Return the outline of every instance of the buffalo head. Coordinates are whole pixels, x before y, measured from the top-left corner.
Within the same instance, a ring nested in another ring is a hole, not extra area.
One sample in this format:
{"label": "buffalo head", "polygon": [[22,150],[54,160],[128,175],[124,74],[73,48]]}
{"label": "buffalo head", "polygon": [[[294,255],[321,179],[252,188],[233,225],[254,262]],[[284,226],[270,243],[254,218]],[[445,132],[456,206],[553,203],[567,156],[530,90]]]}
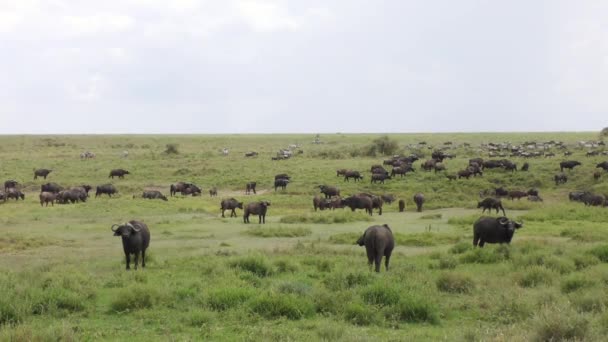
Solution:
{"label": "buffalo head", "polygon": [[[112,225],[111,229],[114,233],[114,236],[117,236],[128,237],[133,234],[138,233],[141,229],[128,222],[126,222],[122,224],[116,224]],[[114,227],[119,227],[115,229],[114,228]]]}

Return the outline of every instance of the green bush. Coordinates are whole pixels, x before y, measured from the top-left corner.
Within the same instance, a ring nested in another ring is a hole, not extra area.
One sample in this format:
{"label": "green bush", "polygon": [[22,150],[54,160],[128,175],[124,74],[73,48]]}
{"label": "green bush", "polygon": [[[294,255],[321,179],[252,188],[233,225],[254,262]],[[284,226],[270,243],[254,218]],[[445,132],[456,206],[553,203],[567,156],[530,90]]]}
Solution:
{"label": "green bush", "polygon": [[251,298],[255,295],[255,290],[250,288],[234,287],[227,287],[225,288],[221,288],[210,291],[207,301],[208,305],[215,311],[222,311],[237,307]]}
{"label": "green bush", "polygon": [[399,302],[400,296],[400,292],[398,289],[386,284],[378,283],[367,288],[363,290],[361,294],[363,299],[365,303],[374,305],[385,306],[393,305]]}
{"label": "green bush", "polygon": [[540,341],[585,341],[589,332],[589,321],[583,316],[568,308],[552,307],[547,307],[538,314],[534,322],[535,340]]}
{"label": "green bush", "polygon": [[389,319],[395,321],[409,323],[423,323],[438,324],[440,320],[437,308],[424,297],[420,296],[409,295],[402,298],[397,305],[387,308],[384,315]]}
{"label": "green bush", "polygon": [[458,263],[457,259],[451,256],[446,255],[442,255],[439,259],[438,266],[439,269],[455,269]]}
{"label": "green bush", "polygon": [[463,253],[460,257],[460,263],[471,263],[488,264],[501,262],[505,260],[505,256],[500,252],[502,251],[495,248],[476,248]]}
{"label": "green bush", "polygon": [[599,291],[595,291],[575,292],[570,297],[573,306],[580,312],[591,312],[596,313],[603,312],[606,307],[606,295],[603,291]]}
{"label": "green bush", "polygon": [[561,285],[561,289],[563,293],[570,293],[576,291],[580,289],[592,287],[595,283],[594,281],[590,280],[579,274],[575,274],[562,281]]}
{"label": "green bush", "polygon": [[298,265],[288,260],[276,260],[274,264],[278,273],[292,273],[297,272],[299,268]]}
{"label": "green bush", "polygon": [[355,302],[350,304],[345,308],[344,315],[346,320],[352,324],[364,326],[378,323],[380,320],[379,316],[376,310],[373,308],[360,303]]}
{"label": "green bush", "polygon": [[443,292],[454,293],[469,293],[475,288],[475,284],[469,276],[457,273],[443,273],[437,280],[436,284],[438,289]]}
{"label": "green bush", "polygon": [[534,266],[529,268],[521,275],[517,281],[518,285],[525,288],[534,287],[541,285],[551,285],[555,277],[554,273],[540,266]]}
{"label": "green bush", "polygon": [[134,285],[122,289],[115,295],[110,304],[111,312],[123,312],[132,311],[140,309],[151,308],[159,301],[159,295],[154,288],[146,286],[146,287],[139,285]]}
{"label": "green bush", "polygon": [[262,256],[247,256],[236,259],[230,262],[229,265],[234,268],[238,268],[242,270],[250,272],[255,275],[259,277],[264,277],[272,275],[272,267],[266,258]]}
{"label": "green bush", "polygon": [[190,326],[195,327],[200,327],[213,322],[215,317],[214,317],[213,313],[207,311],[201,310],[195,310],[189,313],[188,314],[187,321]]}
{"label": "green bush", "polygon": [[473,247],[471,243],[463,242],[459,242],[450,248],[449,252],[453,254],[462,254],[468,251],[473,249]]}
{"label": "green bush", "polygon": [[283,317],[292,320],[296,320],[312,316],[315,312],[315,308],[313,303],[306,299],[292,295],[287,295],[272,293],[266,293],[249,301],[249,306],[252,312],[269,319],[275,319]]}
{"label": "green bush", "polygon": [[595,256],[601,261],[604,262],[608,262],[608,245],[602,245],[594,248],[590,250],[590,253]]}
{"label": "green bush", "polygon": [[596,256],[592,255],[582,254],[584,255],[577,255],[573,258],[574,264],[577,270],[581,270],[591,266],[597,265],[599,263],[599,259]]}

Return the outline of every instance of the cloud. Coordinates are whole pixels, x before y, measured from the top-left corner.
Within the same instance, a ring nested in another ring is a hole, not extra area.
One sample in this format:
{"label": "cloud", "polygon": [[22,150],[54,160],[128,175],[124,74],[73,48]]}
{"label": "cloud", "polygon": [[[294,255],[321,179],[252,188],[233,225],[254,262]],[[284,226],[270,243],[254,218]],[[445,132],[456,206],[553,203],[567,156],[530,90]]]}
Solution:
{"label": "cloud", "polygon": [[22,16],[17,13],[13,12],[0,12],[0,34],[5,33],[13,32],[23,20]]}
{"label": "cloud", "polygon": [[284,30],[293,31],[297,30],[302,26],[295,16],[290,15],[288,10],[281,2],[275,1],[242,0],[237,2],[236,7],[242,19],[256,31],[261,32],[266,32],[280,30]]}
{"label": "cloud", "polygon": [[64,34],[71,36],[95,35],[105,33],[120,33],[132,28],[134,25],[135,21],[131,16],[111,13],[99,13],[92,15],[68,15],[63,18],[63,25],[62,29]]}

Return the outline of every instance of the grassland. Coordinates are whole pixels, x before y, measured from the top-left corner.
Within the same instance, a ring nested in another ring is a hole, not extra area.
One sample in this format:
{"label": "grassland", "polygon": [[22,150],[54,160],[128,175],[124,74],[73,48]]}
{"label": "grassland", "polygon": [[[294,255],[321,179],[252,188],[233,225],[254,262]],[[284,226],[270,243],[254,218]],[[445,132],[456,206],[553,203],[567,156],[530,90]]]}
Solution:
{"label": "grassland", "polygon": [[[573,157],[584,163],[569,174],[569,183],[556,187],[552,180],[561,157],[529,160],[530,172],[489,171],[481,178],[448,182],[444,175],[420,172],[379,185],[369,183],[369,166],[381,162],[383,156],[365,157],[360,153],[377,135],[333,135],[322,136],[323,145],[312,144],[313,135],[129,136],[0,136],[0,179],[20,180],[26,193],[26,201],[0,203],[0,340],[169,340],[258,341],[317,340],[346,341],[389,340],[486,340],[509,341],[548,340],[603,340],[608,330],[608,208],[589,208],[567,201],[567,192],[577,189],[608,193],[607,175],[594,182],[595,165],[607,157],[583,157],[586,150],[573,148]],[[479,190],[501,185],[511,189],[540,188],[544,203],[504,200],[508,216],[523,219],[526,227],[517,232],[512,245],[471,249],[471,226],[481,213],[475,208]],[[450,173],[463,168],[470,157],[479,156],[478,144],[493,141],[561,140],[569,143],[596,138],[596,134],[584,133],[502,134],[416,134],[390,135],[403,147],[423,140],[438,147],[445,141],[471,143],[472,147],[454,149],[457,158],[445,162]],[[370,217],[349,211],[313,212],[312,201],[319,184],[338,185],[344,194],[360,192],[391,193],[407,202],[405,213],[398,213],[396,203],[384,209],[384,215]],[[116,198],[92,198],[86,203],[41,208],[36,197],[43,180],[33,180],[33,168],[53,168],[48,180],[64,185],[115,183],[121,195]],[[138,218],[148,224],[153,235],[146,270],[125,272],[120,240],[111,235],[110,224]],[[353,242],[368,225],[385,223],[392,227],[397,240],[391,271],[377,274],[368,271],[364,250]],[[222,197],[235,197],[246,202],[263,199],[271,201],[266,225],[242,224],[242,218],[220,218],[219,202]],[[175,197],[166,202],[131,198],[145,189],[157,189],[167,193],[169,184],[185,179],[204,187],[217,186],[219,197]],[[305,153],[284,161],[270,161],[277,150],[297,142]],[[346,183],[334,173],[339,167],[365,171],[363,183]],[[272,189],[273,175],[286,172],[294,179],[285,192]],[[413,212],[412,195],[418,191],[427,195],[424,213]],[[123,180],[106,178],[112,168],[124,168],[133,172]],[[244,186],[247,181],[258,181],[258,195],[244,196]],[[78,157],[85,149],[97,153],[96,159],[82,161]],[[166,144],[178,144],[179,155],[163,154]],[[242,157],[249,149],[261,153],[256,159]],[[227,157],[218,153],[223,146],[231,150]],[[122,150],[129,150],[129,158],[121,158]]]}

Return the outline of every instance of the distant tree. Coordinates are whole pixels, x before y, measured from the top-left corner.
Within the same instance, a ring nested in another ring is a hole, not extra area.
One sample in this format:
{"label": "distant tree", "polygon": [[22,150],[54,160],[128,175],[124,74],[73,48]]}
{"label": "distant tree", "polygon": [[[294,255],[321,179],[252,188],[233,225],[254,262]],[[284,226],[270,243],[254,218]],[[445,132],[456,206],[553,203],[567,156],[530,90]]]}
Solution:
{"label": "distant tree", "polygon": [[164,153],[167,154],[179,154],[178,145],[176,144],[167,144]]}
{"label": "distant tree", "polygon": [[608,127],[604,127],[600,133],[600,138],[608,138]]}
{"label": "distant tree", "polygon": [[366,154],[370,156],[375,156],[376,154],[385,155],[392,155],[397,152],[399,147],[397,142],[391,139],[386,135],[373,140],[371,145],[369,145],[367,149]]}

